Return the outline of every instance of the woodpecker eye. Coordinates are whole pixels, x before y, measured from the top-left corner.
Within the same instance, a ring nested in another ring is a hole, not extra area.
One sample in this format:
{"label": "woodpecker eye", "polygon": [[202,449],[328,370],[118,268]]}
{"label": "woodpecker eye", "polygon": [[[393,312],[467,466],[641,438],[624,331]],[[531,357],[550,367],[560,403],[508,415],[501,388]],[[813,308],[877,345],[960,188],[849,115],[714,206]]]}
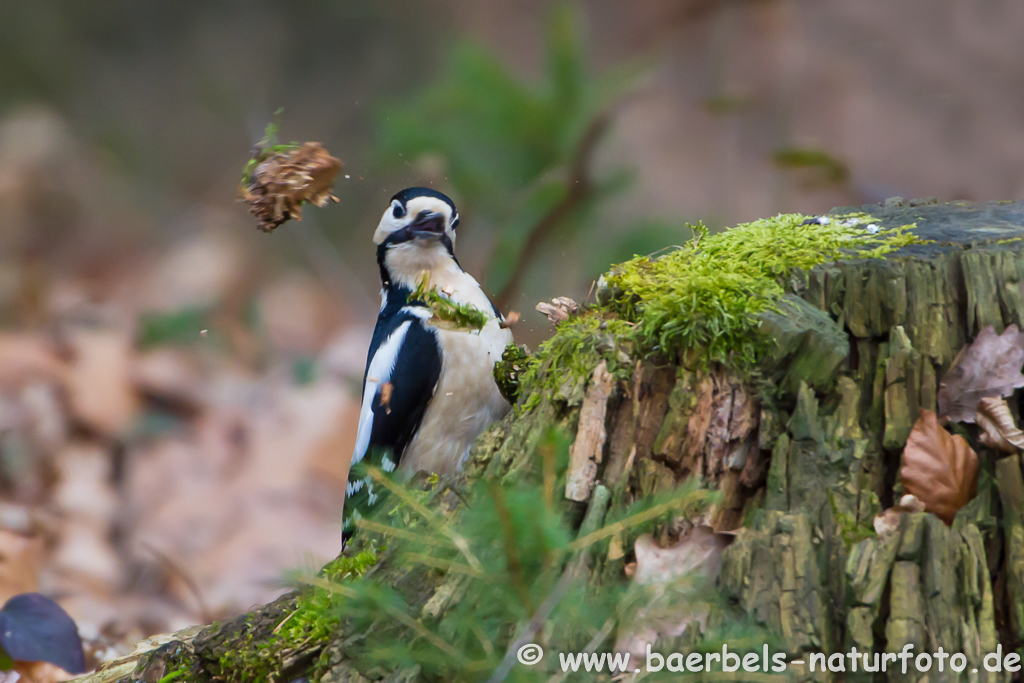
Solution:
{"label": "woodpecker eye", "polygon": [[392,212],[393,217],[396,219],[402,218],[406,212],[404,207],[400,203],[396,201],[394,204]]}

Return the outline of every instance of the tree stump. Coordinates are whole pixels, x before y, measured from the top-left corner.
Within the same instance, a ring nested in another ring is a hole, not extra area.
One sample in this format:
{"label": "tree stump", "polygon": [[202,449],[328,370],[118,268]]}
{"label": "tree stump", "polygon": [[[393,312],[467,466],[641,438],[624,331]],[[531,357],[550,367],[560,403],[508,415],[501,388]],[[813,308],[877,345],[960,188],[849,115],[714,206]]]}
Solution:
{"label": "tree stump", "polygon": [[[528,469],[551,426],[559,427],[595,452],[593,494],[605,496],[608,514],[696,477],[721,492],[719,500],[700,520],[716,530],[737,532],[725,554],[717,585],[730,605],[778,640],[791,661],[814,652],[898,652],[910,643],[915,652],[964,652],[974,681],[1008,680],[1011,674],[986,672],[981,658],[1001,646],[1004,655],[1024,645],[1024,529],[1020,516],[1024,487],[1019,455],[1002,456],[980,445],[974,425],[950,427],[965,436],[982,460],[977,495],[949,526],[928,512],[903,515],[898,531],[878,537],[871,526],[875,515],[898,500],[901,452],[920,408],[935,410],[939,383],[960,349],[988,325],[998,331],[1024,320],[1024,202],[922,204],[895,199],[878,206],[833,210],[833,215],[863,210],[884,228],[916,223],[911,232],[929,243],[909,245],[885,256],[828,262],[785,278],[786,294],[774,309],[761,312],[761,330],[778,341],[761,363],[758,381],[726,364],[700,364],[683,352],[670,356],[634,353],[606,339],[632,371],[615,382],[601,412],[587,409],[588,395],[607,393],[607,377],[600,375],[600,391],[589,392],[597,374],[565,375],[565,381],[520,398],[520,409],[480,437],[466,466],[467,478],[509,481]],[[240,679],[225,663],[225,651],[260,644],[295,605],[293,595],[252,614],[210,628],[185,647],[191,673],[197,680]],[[317,658],[323,681],[417,680],[416,671],[361,670],[346,658],[346,647],[361,635],[342,625],[329,637],[306,644],[271,665],[271,680],[292,680],[308,672]],[[457,601],[459,577],[398,566],[385,555],[374,571],[380,580],[404,587],[414,614],[428,623]],[[597,585],[620,582],[637,534],[627,531],[591,561],[585,580]],[[957,680],[957,674],[919,673],[885,673],[892,680]],[[576,435],[596,415],[604,416],[604,434]],[[135,674],[151,681],[163,670],[143,658]],[[832,680],[871,680],[881,675],[859,671],[833,675]],[[675,522],[661,524],[658,536],[667,543],[681,531]],[[823,680],[798,666],[789,668],[797,680]],[[575,524],[584,525],[587,505],[581,502]],[[1019,417],[1019,394],[1010,403]]]}

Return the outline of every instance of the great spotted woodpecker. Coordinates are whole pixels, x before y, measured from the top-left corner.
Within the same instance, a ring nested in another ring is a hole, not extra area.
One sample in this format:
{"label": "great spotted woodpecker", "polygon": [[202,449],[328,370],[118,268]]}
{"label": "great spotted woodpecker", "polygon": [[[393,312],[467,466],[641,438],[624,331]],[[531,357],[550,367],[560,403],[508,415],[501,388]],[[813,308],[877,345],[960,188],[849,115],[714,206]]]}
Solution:
{"label": "great spotted woodpecker", "polygon": [[[459,469],[476,437],[492,422],[504,416],[511,407],[500,394],[492,375],[494,365],[513,338],[511,332],[502,326],[503,316],[487,297],[476,280],[462,269],[453,252],[460,217],[450,197],[431,189],[414,187],[395,193],[374,234],[382,285],[380,310],[368,354],[356,442],[352,457],[352,467],[365,460],[388,473],[397,469],[411,474],[421,470],[446,475]],[[486,324],[480,330],[436,326],[431,309],[412,297],[423,276],[429,277],[430,285],[457,304],[472,306],[486,315]],[[380,492],[368,477],[349,473],[343,527],[343,545],[353,532],[355,519],[374,505]]]}

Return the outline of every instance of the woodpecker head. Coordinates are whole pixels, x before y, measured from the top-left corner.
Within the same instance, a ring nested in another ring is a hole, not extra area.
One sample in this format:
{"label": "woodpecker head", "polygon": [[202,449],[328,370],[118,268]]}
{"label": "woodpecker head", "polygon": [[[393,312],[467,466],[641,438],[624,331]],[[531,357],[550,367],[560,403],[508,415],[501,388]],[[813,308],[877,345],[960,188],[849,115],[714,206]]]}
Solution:
{"label": "woodpecker head", "polygon": [[401,191],[394,195],[375,232],[373,240],[378,247],[378,258],[382,271],[382,276],[386,282],[393,279],[407,286],[414,287],[416,280],[423,271],[432,271],[448,262],[455,263],[453,248],[460,217],[452,200],[442,193],[428,188],[412,187]]}
{"label": "woodpecker head", "polygon": [[455,231],[460,219],[453,201],[442,193],[428,188],[414,187],[403,190],[392,197],[391,202],[383,216],[374,235],[374,243],[378,245],[386,244],[393,245],[412,241],[422,247],[429,248],[438,243],[446,240],[453,245],[456,237]]}

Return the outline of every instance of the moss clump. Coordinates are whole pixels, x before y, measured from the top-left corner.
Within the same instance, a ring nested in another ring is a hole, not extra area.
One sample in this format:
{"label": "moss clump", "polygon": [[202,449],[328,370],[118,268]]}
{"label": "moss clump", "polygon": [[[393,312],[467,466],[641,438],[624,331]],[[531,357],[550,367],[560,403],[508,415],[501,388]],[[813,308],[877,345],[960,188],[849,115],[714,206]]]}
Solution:
{"label": "moss clump", "polygon": [[[298,150],[300,145],[294,142],[288,143],[278,143],[279,125],[273,121],[266,125],[263,138],[256,146],[252,157],[247,162],[243,169],[241,187],[247,187],[252,183],[255,171],[258,165],[274,154],[286,154]],[[281,110],[274,114],[279,115]]]}
{"label": "moss clump", "polygon": [[[311,643],[326,642],[340,621],[337,594],[316,586],[300,593],[294,609],[288,612],[288,616],[276,626],[269,637],[260,635],[255,627],[247,624],[231,647],[221,654],[218,660],[219,675],[232,681],[265,683],[272,672],[278,671],[284,658],[301,646],[307,646]],[[379,552],[371,547],[351,556],[340,556],[323,567],[320,573],[323,578],[336,582],[364,575],[379,559]],[[318,661],[314,667],[314,679],[321,673],[326,662]]]}
{"label": "moss clump", "polygon": [[620,372],[626,372],[615,346],[632,345],[634,356],[673,355],[686,351],[691,358],[724,363],[741,370],[753,367],[772,342],[759,332],[758,314],[771,308],[785,294],[785,281],[795,272],[838,259],[880,257],[921,240],[908,231],[913,225],[881,230],[868,213],[851,213],[826,217],[823,222],[800,214],[788,214],[744,224],[711,236],[703,225],[690,226],[695,232],[694,240],[660,257],[639,257],[618,266],[605,276],[598,305],[560,325],[557,334],[541,346],[521,379],[531,392],[549,379],[544,368],[557,367],[560,373],[588,374],[603,356]]}
{"label": "moss clump", "polygon": [[536,389],[543,387],[579,386],[602,360],[606,361],[608,369],[618,380],[626,379],[632,369],[633,341],[636,331],[635,323],[608,315],[600,309],[593,309],[586,314],[572,317],[560,323],[556,334],[541,344],[536,354],[530,358],[520,376],[520,385],[529,397],[526,404],[520,406],[524,411],[532,408],[540,398],[540,394]]}
{"label": "moss clump", "polygon": [[870,233],[866,228],[874,223],[871,216],[861,213],[830,217],[826,224],[810,221],[804,215],[792,214],[754,221],[709,237],[703,226],[695,226],[696,239],[661,258],[638,257],[618,267],[607,278],[608,284],[624,293],[608,306],[627,319],[637,322],[637,338],[643,348],[671,353],[696,347],[705,348],[708,359],[742,366],[754,363],[768,341],[756,333],[759,325],[756,315],[772,306],[784,293],[784,280],[796,270],[807,270],[822,263],[845,258],[878,257],[922,240],[907,231],[912,225]]}
{"label": "moss clump", "polygon": [[520,374],[527,366],[530,355],[526,347],[522,345],[518,346],[510,344],[504,351],[500,360],[494,365],[493,372],[496,383],[502,396],[513,405],[517,402],[520,384]]}
{"label": "moss clump", "polygon": [[418,282],[417,287],[411,296],[411,300],[421,302],[432,310],[437,322],[448,323],[451,328],[460,329],[481,330],[489,320],[489,316],[472,305],[455,303],[442,292],[431,286],[429,276],[425,273]]}

